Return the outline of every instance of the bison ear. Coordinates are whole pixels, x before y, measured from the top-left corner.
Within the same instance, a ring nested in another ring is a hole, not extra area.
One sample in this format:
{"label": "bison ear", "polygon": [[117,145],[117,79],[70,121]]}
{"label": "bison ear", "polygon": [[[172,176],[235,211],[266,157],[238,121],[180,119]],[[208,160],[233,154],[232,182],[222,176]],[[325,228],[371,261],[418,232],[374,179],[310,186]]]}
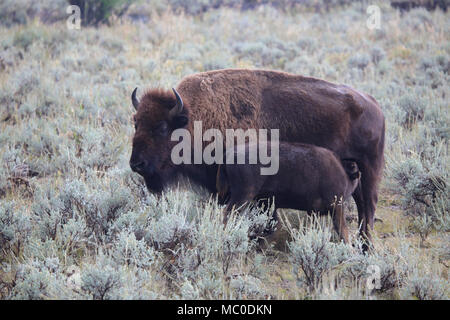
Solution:
{"label": "bison ear", "polygon": [[187,115],[177,115],[172,118],[172,121],[174,128],[179,129],[177,128],[182,128],[186,126],[188,124],[189,120]]}

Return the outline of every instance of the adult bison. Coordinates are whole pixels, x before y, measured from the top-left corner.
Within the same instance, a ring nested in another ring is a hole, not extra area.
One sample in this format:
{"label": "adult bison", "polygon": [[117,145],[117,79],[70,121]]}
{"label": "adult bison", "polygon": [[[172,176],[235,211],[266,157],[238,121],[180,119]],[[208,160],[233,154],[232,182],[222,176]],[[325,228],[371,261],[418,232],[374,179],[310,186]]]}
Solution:
{"label": "adult bison", "polygon": [[332,150],[342,159],[354,159],[361,172],[361,183],[352,194],[357,206],[361,234],[370,238],[370,231],[373,227],[377,198],[377,189],[384,164],[384,146],[385,124],[383,113],[374,98],[344,85],[337,85],[318,79],[274,71],[237,69],[226,69],[195,74],[184,78],[173,92],[159,89],[153,89],[146,92],[139,101],[136,96],[136,89],[132,95],[132,102],[137,111],[135,118],[136,131],[133,140],[133,147],[130,163],[132,170],[142,175],[150,191],[159,192],[180,172],[214,192],[217,165],[195,164],[174,165],[171,160],[171,149],[177,143],[170,140],[171,131],[185,126],[192,134],[194,121],[201,121],[204,129],[215,128],[224,133],[226,129],[279,129],[280,141],[308,143]]}

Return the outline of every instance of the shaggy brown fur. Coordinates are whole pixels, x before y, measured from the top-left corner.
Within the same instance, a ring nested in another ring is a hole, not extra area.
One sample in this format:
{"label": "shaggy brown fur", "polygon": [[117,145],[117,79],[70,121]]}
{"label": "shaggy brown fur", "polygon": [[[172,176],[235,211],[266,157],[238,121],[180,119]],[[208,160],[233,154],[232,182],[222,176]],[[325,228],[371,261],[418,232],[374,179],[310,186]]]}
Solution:
{"label": "shaggy brown fur", "polygon": [[[362,174],[361,187],[356,188],[353,196],[357,205],[361,233],[368,237],[369,231],[373,226],[377,197],[377,188],[384,163],[383,155],[385,126],[383,113],[374,98],[344,85],[338,85],[317,79],[275,71],[236,69],[227,69],[195,74],[184,78],[176,88],[184,102],[183,116],[168,119],[168,110],[174,106],[176,101],[173,93],[168,91],[150,90],[142,97],[136,114],[137,128],[133,143],[133,151],[130,163],[134,164],[145,161],[145,165],[136,170],[146,177],[147,186],[154,191],[161,191],[169,180],[174,178],[174,172],[182,172],[214,192],[217,166],[195,165],[173,167],[170,158],[170,131],[184,125],[192,132],[194,121],[199,120],[203,121],[203,130],[210,128],[220,129],[223,133],[228,128],[280,129],[280,141],[307,143],[323,147],[333,151],[342,159],[346,158],[355,160]],[[154,135],[155,129],[162,121],[166,121],[169,133],[164,137]]]}
{"label": "shaggy brown fur", "polygon": [[[359,183],[360,173],[355,162],[346,160],[342,164],[335,154],[327,149],[307,144],[293,143],[279,143],[279,171],[274,175],[261,175],[260,170],[263,166],[259,164],[232,164],[221,164],[218,171],[216,184],[220,201],[228,204],[224,216],[224,222],[226,222],[228,214],[234,207],[238,208],[248,201],[274,198],[275,208],[288,208],[324,214],[332,213],[335,230],[341,238],[348,244],[348,231],[346,226],[342,200],[347,199],[354,191]],[[247,160],[249,152],[257,151],[258,146],[246,144],[244,150],[235,148],[226,152],[233,152],[236,161],[238,153],[245,153]],[[269,143],[269,149],[274,145]]]}

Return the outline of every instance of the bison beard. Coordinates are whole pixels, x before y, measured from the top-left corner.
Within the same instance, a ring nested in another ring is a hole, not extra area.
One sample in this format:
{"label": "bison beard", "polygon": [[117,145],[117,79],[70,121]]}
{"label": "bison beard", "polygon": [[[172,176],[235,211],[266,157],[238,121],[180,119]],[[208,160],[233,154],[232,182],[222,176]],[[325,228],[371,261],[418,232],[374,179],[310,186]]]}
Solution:
{"label": "bison beard", "polygon": [[155,173],[153,175],[145,174],[144,172],[143,176],[146,186],[147,187],[149,191],[156,193],[160,193],[163,191],[164,187],[162,180],[159,174]]}

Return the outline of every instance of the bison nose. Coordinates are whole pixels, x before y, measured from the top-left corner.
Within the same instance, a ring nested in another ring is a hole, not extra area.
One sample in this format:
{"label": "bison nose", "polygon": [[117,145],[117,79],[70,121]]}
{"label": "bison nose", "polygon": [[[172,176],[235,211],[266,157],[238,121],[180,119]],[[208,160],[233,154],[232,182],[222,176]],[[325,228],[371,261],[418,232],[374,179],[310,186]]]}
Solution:
{"label": "bison nose", "polygon": [[145,161],[141,161],[133,162],[130,161],[130,166],[132,170],[133,171],[138,173],[143,171],[145,167],[146,166]]}

